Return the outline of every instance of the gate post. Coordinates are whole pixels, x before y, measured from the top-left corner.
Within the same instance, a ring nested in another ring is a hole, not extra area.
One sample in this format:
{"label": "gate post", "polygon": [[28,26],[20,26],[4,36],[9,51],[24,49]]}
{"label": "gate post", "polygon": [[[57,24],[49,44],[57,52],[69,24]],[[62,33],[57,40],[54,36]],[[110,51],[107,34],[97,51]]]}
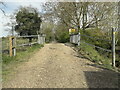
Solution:
{"label": "gate post", "polygon": [[13,37],[13,55],[16,56],[16,37]]}
{"label": "gate post", "polygon": [[16,56],[16,38],[12,36],[10,36],[9,39],[9,52],[10,56]]}
{"label": "gate post", "polygon": [[80,31],[78,34],[78,46],[80,46]]}
{"label": "gate post", "polygon": [[45,35],[38,35],[38,44],[44,44],[45,42]]}
{"label": "gate post", "polygon": [[45,44],[45,36],[47,35],[43,34],[43,44]]}
{"label": "gate post", "polygon": [[41,44],[40,35],[38,35],[38,44]]}

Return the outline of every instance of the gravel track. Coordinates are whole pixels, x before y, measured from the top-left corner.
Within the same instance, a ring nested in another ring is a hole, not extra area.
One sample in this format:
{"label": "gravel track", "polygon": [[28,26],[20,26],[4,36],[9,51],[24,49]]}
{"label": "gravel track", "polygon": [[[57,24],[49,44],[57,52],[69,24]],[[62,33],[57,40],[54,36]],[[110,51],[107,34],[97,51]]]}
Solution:
{"label": "gravel track", "polygon": [[60,43],[49,43],[51,44],[46,44],[43,48],[37,51],[28,61],[16,68],[17,73],[12,76],[8,76],[11,77],[13,77],[8,81],[3,83],[3,88],[117,88],[118,86],[118,76],[115,72],[101,68],[96,65],[92,62],[88,60],[83,58],[77,57],[78,56],[77,52],[76,52],[70,47]]}

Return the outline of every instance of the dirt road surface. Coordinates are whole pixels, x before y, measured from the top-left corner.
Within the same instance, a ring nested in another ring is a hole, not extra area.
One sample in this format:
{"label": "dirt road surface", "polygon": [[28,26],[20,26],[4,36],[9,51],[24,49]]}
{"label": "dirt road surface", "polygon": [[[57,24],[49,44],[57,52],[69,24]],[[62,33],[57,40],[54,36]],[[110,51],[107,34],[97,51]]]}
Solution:
{"label": "dirt road surface", "polygon": [[41,49],[36,52],[29,60],[20,66],[16,68],[17,73],[9,77],[13,77],[8,81],[3,83],[3,88],[117,88],[118,86],[118,76],[115,72],[100,68],[92,62],[86,59],[78,57],[78,54],[70,47],[60,43],[50,43],[52,44],[47,44]]}

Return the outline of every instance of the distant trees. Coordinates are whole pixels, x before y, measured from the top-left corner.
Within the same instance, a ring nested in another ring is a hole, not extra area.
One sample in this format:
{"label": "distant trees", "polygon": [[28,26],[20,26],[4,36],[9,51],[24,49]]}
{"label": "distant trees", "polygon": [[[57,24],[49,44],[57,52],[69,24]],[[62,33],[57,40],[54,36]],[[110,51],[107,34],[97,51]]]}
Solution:
{"label": "distant trees", "polygon": [[53,30],[54,24],[51,22],[42,22],[42,33],[45,33],[46,35],[46,42],[48,43],[52,41],[53,41],[53,36],[54,38],[53,34],[54,34],[52,30]]}
{"label": "distant trees", "polygon": [[[99,31],[100,30],[105,33],[106,33],[106,37],[111,37],[111,33],[112,27],[117,27],[118,23],[118,3],[116,2],[48,2],[43,5],[44,16],[45,15],[47,15],[47,19],[49,17],[53,17],[53,19],[56,19],[57,23],[60,23],[66,27],[70,28],[74,28],[78,31],[83,32],[81,31],[85,32],[87,29],[88,28],[94,29]],[[61,26],[59,29],[61,28],[62,30]],[[59,25],[61,24],[56,24]]]}
{"label": "distant trees", "polygon": [[63,24],[59,24],[59,25],[56,29],[55,37],[58,42],[63,43],[69,42],[70,37],[69,34],[68,29],[70,28],[66,27],[67,26]]}
{"label": "distant trees", "polygon": [[[37,9],[30,7],[21,7],[17,13],[16,15],[16,19],[17,25],[15,27],[15,31],[19,33],[21,35],[34,35],[40,33],[40,30],[39,32],[41,23],[42,21],[40,16],[39,18],[39,14],[37,10]],[[32,38],[29,38],[29,42],[33,41],[32,40]]]}
{"label": "distant trees", "polygon": [[46,13],[50,15],[54,15],[54,17],[59,18],[59,22],[63,23],[64,24],[70,28],[76,28],[78,30],[83,29],[81,30],[86,30],[84,29],[92,27],[97,28],[101,28],[108,26],[108,28],[111,23],[112,25],[114,21],[116,21],[117,8],[115,7],[117,7],[117,3],[111,2],[105,2],[107,3],[103,2],[63,2],[53,3],[49,2],[44,4],[47,6],[44,7],[46,11]]}

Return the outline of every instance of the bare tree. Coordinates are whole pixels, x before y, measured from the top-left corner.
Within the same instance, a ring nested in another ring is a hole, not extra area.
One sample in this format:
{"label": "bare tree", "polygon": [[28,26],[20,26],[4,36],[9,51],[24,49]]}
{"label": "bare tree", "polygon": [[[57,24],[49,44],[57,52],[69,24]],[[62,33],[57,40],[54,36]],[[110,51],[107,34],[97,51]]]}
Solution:
{"label": "bare tree", "polygon": [[[5,3],[1,1],[0,0],[0,5],[2,5],[6,7]],[[0,9],[3,13],[5,16],[5,11],[1,8]]]}
{"label": "bare tree", "polygon": [[[91,28],[91,27],[95,28],[99,28],[101,29],[107,30],[111,28],[111,26],[115,26],[117,24],[115,24],[117,19],[115,18],[117,18],[116,13],[117,15],[116,9],[117,11],[116,7],[116,3],[110,2],[57,2],[53,3],[55,2],[49,2],[51,3],[46,3],[45,10],[45,14],[46,14],[53,17],[54,19],[57,18],[59,18],[56,20],[62,23],[63,23],[70,28],[76,28],[78,30],[83,29],[85,31],[86,28]],[[106,27],[110,27],[108,28],[106,29]]]}

